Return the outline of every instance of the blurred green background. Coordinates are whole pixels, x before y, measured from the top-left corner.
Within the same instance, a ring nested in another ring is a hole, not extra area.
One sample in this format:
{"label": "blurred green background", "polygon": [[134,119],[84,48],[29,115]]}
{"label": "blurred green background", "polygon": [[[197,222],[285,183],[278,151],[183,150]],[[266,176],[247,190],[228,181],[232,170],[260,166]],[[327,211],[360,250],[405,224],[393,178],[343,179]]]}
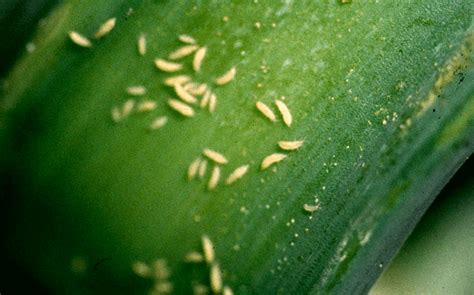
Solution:
{"label": "blurred green background", "polygon": [[36,26],[42,17],[46,16],[49,11],[60,0],[1,0],[0,5],[0,77],[4,77],[8,70],[14,63],[17,58],[24,52],[28,40],[34,32]]}
{"label": "blurred green background", "polygon": [[[474,294],[474,172],[474,161],[471,157],[462,167],[437,198],[389,267],[378,281],[370,293],[372,294]],[[36,25],[59,0],[3,0],[0,5],[0,78],[4,77],[17,59],[26,49],[26,45],[34,32]],[[31,277],[27,270],[18,268],[15,263],[15,258],[0,256],[0,261],[2,276],[0,276],[0,294],[49,294],[48,289]],[[2,195],[8,194],[8,187],[14,179],[2,179]],[[1,208],[8,208],[7,199],[2,196],[0,203]]]}

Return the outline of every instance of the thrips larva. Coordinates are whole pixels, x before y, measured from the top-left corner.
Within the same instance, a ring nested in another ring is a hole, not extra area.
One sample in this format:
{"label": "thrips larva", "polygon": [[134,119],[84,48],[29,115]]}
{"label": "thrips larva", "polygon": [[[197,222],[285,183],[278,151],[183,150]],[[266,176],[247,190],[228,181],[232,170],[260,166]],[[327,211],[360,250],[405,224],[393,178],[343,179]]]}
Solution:
{"label": "thrips larva", "polygon": [[137,96],[141,96],[146,94],[146,88],[143,86],[131,86],[127,88],[127,93],[130,95]]}
{"label": "thrips larva", "polygon": [[112,31],[116,24],[116,19],[115,17],[109,19],[102,24],[97,31],[94,36],[97,40],[98,39],[103,37]]}
{"label": "thrips larva", "polygon": [[157,279],[166,279],[170,277],[170,271],[168,267],[167,263],[165,259],[158,259],[154,261],[153,265],[154,273],[154,277]]}
{"label": "thrips larva", "polygon": [[275,102],[277,107],[279,110],[283,118],[284,123],[289,127],[291,126],[292,122],[292,116],[290,111],[286,104],[282,101],[280,100],[276,100]]}
{"label": "thrips larva", "polygon": [[137,107],[137,111],[141,113],[145,112],[149,112],[154,110],[157,108],[157,104],[156,101],[150,100],[144,100],[139,103]]}
{"label": "thrips larva", "polygon": [[194,112],[193,108],[186,104],[178,100],[174,99],[169,99],[168,101],[168,105],[173,109],[175,110],[184,116],[189,117],[190,117],[194,116]]}
{"label": "thrips larva", "polygon": [[220,167],[218,166],[214,166],[209,179],[208,184],[208,190],[212,190],[216,188],[220,179],[220,173],[221,175]]}
{"label": "thrips larva", "polygon": [[172,60],[174,60],[182,58],[187,56],[195,52],[199,47],[196,45],[187,45],[182,47],[181,47],[169,54],[168,58]]}
{"label": "thrips larva", "polygon": [[198,283],[197,284],[193,284],[193,295],[207,295],[209,292],[209,288],[205,285]]}
{"label": "thrips larva", "polygon": [[137,261],[132,264],[132,269],[134,273],[141,277],[142,277],[146,278],[151,276],[152,272],[151,268],[146,264],[143,262]]}
{"label": "thrips larva", "polygon": [[264,170],[268,168],[272,165],[281,161],[287,157],[287,155],[285,154],[278,153],[274,153],[270,155],[266,157],[265,157],[261,164],[261,170]]}
{"label": "thrips larva", "polygon": [[188,35],[184,34],[181,35],[180,34],[178,38],[181,42],[191,44],[195,44],[196,42],[196,40],[192,37]]}
{"label": "thrips larva", "polygon": [[208,104],[210,99],[210,97],[212,94],[210,90],[208,89],[204,94],[200,102],[200,106],[201,108],[205,108]]}
{"label": "thrips larva", "polygon": [[204,261],[204,259],[201,253],[194,251],[192,252],[188,252],[190,253],[186,254],[185,261],[191,263],[199,263],[203,261]]}
{"label": "thrips larva", "polygon": [[227,164],[228,162],[228,161],[225,157],[225,156],[218,152],[207,148],[206,147],[203,151],[203,155],[210,159],[211,160],[219,164]]}
{"label": "thrips larva", "polygon": [[312,213],[320,209],[320,205],[319,204],[315,205],[312,205],[304,204],[303,207],[305,211]]}
{"label": "thrips larva", "polygon": [[212,291],[216,294],[220,293],[222,289],[222,282],[221,271],[219,265],[216,263],[215,263],[211,266],[210,273],[210,282]]}
{"label": "thrips larva", "polygon": [[179,63],[175,63],[167,61],[163,59],[157,58],[159,59],[155,59],[155,66],[159,69],[166,72],[174,72],[178,71],[182,69],[183,65]]}
{"label": "thrips larva", "polygon": [[190,94],[200,96],[204,94],[207,90],[208,87],[206,83],[199,84],[191,82],[192,83],[185,84],[183,88],[189,92]]}
{"label": "thrips larva", "polygon": [[84,47],[88,48],[92,47],[92,44],[90,40],[82,35],[74,31],[70,31],[69,34],[70,39],[76,44],[82,47]]}
{"label": "thrips larva", "polygon": [[235,169],[228,177],[225,181],[226,184],[229,185],[233,183],[244,176],[247,172],[249,167],[249,165],[244,165]]}
{"label": "thrips larva", "polygon": [[168,120],[169,119],[165,116],[161,116],[155,119],[154,119],[150,126],[151,131],[152,130],[156,130],[161,128],[165,125],[167,124]]}
{"label": "thrips larva", "polygon": [[153,291],[148,294],[168,294],[172,292],[173,290],[173,284],[171,283],[172,282],[159,280],[159,281],[156,282],[153,287]]}
{"label": "thrips larva", "polygon": [[195,82],[191,81],[188,81],[190,82],[184,84],[183,87],[186,91],[190,91],[192,89],[197,88],[199,84]]}
{"label": "thrips larva", "polygon": [[144,56],[146,53],[147,46],[146,43],[146,38],[144,34],[143,33],[139,35],[137,46],[138,46],[138,51],[141,56]]}
{"label": "thrips larva", "polygon": [[217,95],[216,97],[215,93],[211,93],[209,100],[209,112],[212,113],[215,111],[217,104]]}
{"label": "thrips larva", "polygon": [[118,122],[122,119],[122,115],[121,112],[118,107],[113,107],[112,110],[112,120],[117,123]]}
{"label": "thrips larva", "polygon": [[180,84],[182,85],[191,80],[191,77],[190,77],[186,75],[179,75],[177,76],[173,76],[165,79],[164,82],[165,85],[174,87],[176,84]]}
{"label": "thrips larva", "polygon": [[225,295],[232,295],[234,294],[232,289],[228,286],[225,286],[223,289],[222,294]]}
{"label": "thrips larva", "polygon": [[205,47],[201,47],[201,48],[197,50],[194,56],[193,63],[193,67],[194,71],[199,72],[200,72],[202,65],[204,59],[207,51],[207,48]]}
{"label": "thrips larva", "polygon": [[214,262],[215,255],[214,250],[214,246],[211,240],[208,235],[203,235],[201,238],[202,246],[205,260],[208,264],[212,264],[210,263]]}
{"label": "thrips larva", "polygon": [[207,169],[207,165],[208,161],[204,159],[202,160],[201,160],[198,171],[199,178],[201,178],[202,179],[205,175]]}
{"label": "thrips larva", "polygon": [[197,100],[195,97],[185,90],[181,84],[175,84],[174,87],[175,91],[177,96],[185,102],[190,104],[194,104],[198,101]]}
{"label": "thrips larva", "polygon": [[299,148],[304,144],[304,140],[300,140],[298,141],[279,141],[278,144],[281,149],[286,150],[295,150]]}
{"label": "thrips larva", "polygon": [[266,117],[271,121],[274,122],[276,121],[276,117],[272,110],[264,103],[259,101],[257,101],[256,104],[257,109]]}
{"label": "thrips larva", "polygon": [[126,118],[132,111],[135,105],[135,101],[131,99],[128,99],[124,104],[122,108],[122,118]]}
{"label": "thrips larva", "polygon": [[215,79],[215,81],[214,81],[216,85],[224,85],[228,83],[234,79],[236,74],[236,69],[237,68],[233,67],[232,68],[221,76]]}
{"label": "thrips larva", "polygon": [[187,174],[188,178],[188,180],[193,180],[197,174],[200,166],[201,160],[200,158],[197,158],[193,161],[192,161],[188,168]]}

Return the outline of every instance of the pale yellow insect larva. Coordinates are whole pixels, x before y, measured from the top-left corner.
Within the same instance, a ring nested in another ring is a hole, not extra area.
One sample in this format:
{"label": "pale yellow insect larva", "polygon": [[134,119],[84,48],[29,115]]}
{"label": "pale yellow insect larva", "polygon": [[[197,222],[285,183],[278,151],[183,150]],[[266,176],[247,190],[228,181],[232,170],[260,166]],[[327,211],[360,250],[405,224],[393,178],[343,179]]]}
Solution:
{"label": "pale yellow insect larva", "polygon": [[157,292],[156,293],[152,292],[149,294],[168,294],[172,292],[173,290],[173,285],[171,282],[167,281],[159,281],[154,284],[153,290]]}
{"label": "pale yellow insect larva", "polygon": [[257,109],[266,117],[271,121],[274,122],[276,121],[276,117],[272,110],[264,103],[259,101],[257,101],[256,104]]}
{"label": "pale yellow insect larva", "polygon": [[36,49],[36,45],[32,42],[30,42],[26,44],[26,49],[28,53],[31,53],[35,51]]}
{"label": "pale yellow insect larva", "polygon": [[196,45],[187,45],[182,47],[181,47],[169,54],[168,58],[172,60],[174,60],[182,58],[187,56],[195,52],[199,47]]}
{"label": "pale yellow insect larva", "polygon": [[207,169],[207,165],[208,161],[204,159],[200,162],[200,163],[198,171],[199,178],[201,178],[202,179],[205,175]]}
{"label": "pale yellow insect larva", "polygon": [[219,265],[216,263],[215,263],[211,266],[210,273],[210,280],[211,290],[216,294],[221,292],[222,288],[222,280],[221,271]]}
{"label": "pale yellow insect larva", "polygon": [[120,109],[117,107],[113,107],[112,110],[112,119],[114,122],[118,122],[122,119],[122,115]]}
{"label": "pale yellow insect larva", "polygon": [[287,158],[287,155],[279,153],[274,153],[270,155],[266,157],[265,157],[261,164],[261,170],[264,170],[268,168],[272,165],[281,161],[286,158]]}
{"label": "pale yellow insect larva", "polygon": [[147,91],[145,87],[143,86],[131,86],[127,88],[127,92],[129,95],[136,96],[140,96],[145,95]]}
{"label": "pale yellow insect larva", "polygon": [[167,124],[168,120],[169,119],[165,116],[161,116],[157,118],[153,120],[153,121],[150,125],[150,129],[152,130],[156,130],[161,128]]}
{"label": "pale yellow insect larva", "polygon": [[141,56],[144,56],[146,53],[147,49],[146,38],[145,34],[142,33],[141,35],[140,33],[137,44],[138,51]]}
{"label": "pale yellow insect larva", "polygon": [[143,262],[137,261],[132,264],[132,269],[135,274],[141,277],[146,278],[151,276],[152,274],[152,270],[148,265]]}
{"label": "pale yellow insect larva", "polygon": [[169,99],[168,101],[168,105],[173,109],[178,112],[184,116],[189,117],[193,117],[195,113],[194,112],[193,108],[186,104],[178,100],[174,99]]}
{"label": "pale yellow insect larva", "polygon": [[198,158],[191,162],[191,163],[188,168],[187,174],[188,180],[193,180],[198,172],[199,167],[200,167],[201,160],[202,159]]}
{"label": "pale yellow insect larva", "polygon": [[182,85],[191,80],[191,77],[190,77],[186,75],[180,75],[176,76],[170,77],[164,80],[164,84],[168,86],[174,87],[176,84],[180,84]]}
{"label": "pale yellow insect larva", "polygon": [[211,93],[209,100],[209,112],[212,113],[215,111],[217,104],[217,98],[215,94],[213,93]]}
{"label": "pale yellow insect larva", "polygon": [[312,205],[304,204],[303,207],[305,211],[312,213],[320,209],[320,205]]}
{"label": "pale yellow insect larva", "polygon": [[214,250],[214,246],[211,240],[207,235],[203,235],[201,238],[202,245],[204,256],[206,263],[210,264],[213,262],[214,262],[215,255]]}
{"label": "pale yellow insect larva", "polygon": [[224,85],[228,83],[234,79],[236,74],[236,69],[237,68],[233,67],[232,68],[221,76],[215,79],[214,83],[217,85]]}
{"label": "pale yellow insect larva", "polygon": [[218,152],[207,148],[206,147],[203,151],[203,155],[205,156],[211,160],[219,164],[221,164],[223,165],[228,163],[228,161],[225,157],[225,156]]}
{"label": "pale yellow insect larva", "polygon": [[187,90],[185,91],[190,91],[190,90],[195,88],[198,87],[199,84],[195,82],[189,81],[191,82],[186,83],[183,85],[183,89]]}
{"label": "pale yellow insect larva", "polygon": [[191,44],[195,44],[196,42],[196,40],[192,37],[188,35],[184,34],[180,35],[179,35],[178,39],[182,42],[184,43]]}
{"label": "pale yellow insect larva", "polygon": [[212,169],[211,175],[208,182],[208,190],[212,190],[216,188],[218,184],[220,177],[221,172],[219,166],[214,166],[213,171]]}
{"label": "pale yellow insect larva", "polygon": [[224,286],[222,294],[225,295],[232,295],[234,294],[232,289],[228,286]]}
{"label": "pale yellow insect larva", "polygon": [[182,69],[183,65],[179,63],[170,62],[163,59],[157,58],[159,59],[155,59],[155,66],[159,69],[165,72],[174,72],[178,71]]}
{"label": "pale yellow insect larva", "polygon": [[153,274],[156,279],[160,279],[162,280],[166,279],[170,277],[170,272],[169,270],[165,259],[157,259],[153,264],[153,268],[154,272]]}
{"label": "pale yellow insect larva", "polygon": [[204,94],[200,102],[200,106],[201,108],[205,108],[208,104],[210,99],[210,97],[212,94],[213,93],[209,90],[207,90]]}
{"label": "pale yellow insect larva", "polygon": [[203,295],[208,294],[209,289],[208,288],[208,287],[202,284],[194,284],[193,287],[193,295]]}
{"label": "pale yellow insect larva", "polygon": [[299,140],[297,141],[279,141],[278,144],[281,149],[286,150],[295,150],[299,148],[304,144],[304,140]]}
{"label": "pale yellow insect larva", "polygon": [[195,72],[200,72],[202,65],[204,59],[207,51],[207,48],[205,47],[200,47],[196,52],[194,56],[193,63],[193,68]]}
{"label": "pale yellow insect larva", "polygon": [[198,252],[194,251],[193,252],[189,252],[185,257],[185,261],[191,263],[199,263],[204,261],[204,258],[202,254]]}
{"label": "pale yellow insect larva", "polygon": [[92,44],[90,40],[82,35],[74,31],[70,31],[69,34],[70,39],[76,44],[82,47],[91,48],[92,46]]}
{"label": "pale yellow insect larva", "polygon": [[135,105],[135,101],[131,99],[125,102],[122,108],[122,118],[125,118],[132,112]]}
{"label": "pale yellow insect larva", "polygon": [[228,177],[225,181],[226,184],[229,185],[233,183],[244,176],[248,171],[249,165],[244,165],[235,169]]}
{"label": "pale yellow insect larva", "polygon": [[198,87],[193,90],[194,91],[194,95],[202,95],[207,91],[208,87],[209,86],[205,83],[203,83],[198,86]]}
{"label": "pale yellow insect larva", "polygon": [[157,104],[155,101],[149,100],[144,100],[139,103],[137,107],[137,111],[141,113],[145,112],[149,112],[154,110],[157,108]]}
{"label": "pale yellow insect larva", "polygon": [[101,25],[95,34],[94,37],[98,39],[103,37],[112,31],[116,24],[116,18],[110,18]]}
{"label": "pale yellow insect larva", "polygon": [[195,97],[185,90],[181,84],[175,84],[174,87],[176,93],[179,98],[185,102],[190,104],[194,104],[198,102],[197,101],[196,97]]}
{"label": "pale yellow insect larva", "polygon": [[280,100],[276,100],[275,103],[281,114],[283,118],[284,123],[289,127],[291,126],[292,122],[292,116],[290,111],[286,104],[282,101]]}
{"label": "pale yellow insect larva", "polygon": [[204,94],[207,90],[207,84],[203,83],[202,84],[192,83],[193,82],[186,84],[183,88],[193,95],[200,96]]}

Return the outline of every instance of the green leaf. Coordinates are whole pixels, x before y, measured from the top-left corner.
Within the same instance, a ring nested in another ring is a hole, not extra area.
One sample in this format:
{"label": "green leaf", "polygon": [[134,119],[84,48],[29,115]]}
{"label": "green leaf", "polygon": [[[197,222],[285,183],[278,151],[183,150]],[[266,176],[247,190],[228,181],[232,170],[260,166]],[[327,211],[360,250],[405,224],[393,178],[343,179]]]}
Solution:
{"label": "green leaf", "polygon": [[[154,281],[136,276],[130,267],[136,260],[150,263],[159,258],[167,260],[175,293],[189,293],[196,281],[209,286],[209,265],[185,263],[184,256],[191,251],[201,251],[201,235],[208,235],[214,244],[224,283],[240,294],[365,293],[410,232],[431,201],[474,148],[474,91],[472,9],[470,1],[413,3],[401,6],[397,3],[350,3],[295,1],[257,1],[246,3],[213,1],[180,3],[152,1],[70,1],[63,2],[39,28],[34,41],[38,50],[22,58],[4,83],[3,109],[0,119],[3,175],[14,179],[8,238],[10,252],[41,281],[59,293],[95,294],[147,292]],[[186,118],[167,107],[167,99],[176,94],[162,82],[172,74],[157,70],[152,60],[164,57],[182,45],[176,37],[187,33],[208,49],[200,74],[192,72],[192,58],[183,59],[184,73],[209,85],[219,99],[215,114],[197,108],[194,118]],[[211,192],[206,187],[210,172],[203,181],[187,181],[187,167],[207,147],[223,153],[230,163],[221,167],[224,178],[240,165],[250,165],[247,175],[229,187],[222,182]],[[143,84],[147,89],[147,98],[158,101],[157,110],[147,114],[134,113],[116,125],[111,118],[111,109],[127,101],[126,87]],[[80,48],[67,37],[70,30],[91,37],[103,22],[116,16],[118,25],[102,40],[93,40],[93,48]],[[286,152],[288,158],[262,172],[259,163],[271,153],[281,152],[276,143],[281,140],[306,140],[298,151]],[[285,126],[273,102],[282,96],[294,116],[291,128]],[[276,123],[269,122],[254,106],[257,101],[266,103],[278,114]],[[237,71],[234,81],[224,86],[213,85],[213,80],[235,66]],[[150,133],[149,125],[158,116],[168,116],[168,124]],[[142,58],[137,51],[137,38],[145,33],[148,51]],[[321,206],[313,213],[304,211],[304,204]]]}
{"label": "green leaf", "polygon": [[388,268],[377,281],[370,293],[374,295],[381,294],[387,295],[392,294],[418,294],[422,293],[437,294],[469,294],[474,290],[471,267],[474,263],[474,230],[472,226],[474,219],[472,213],[474,209],[474,177],[471,171],[474,158],[470,158],[456,174],[431,206],[401,249]]}

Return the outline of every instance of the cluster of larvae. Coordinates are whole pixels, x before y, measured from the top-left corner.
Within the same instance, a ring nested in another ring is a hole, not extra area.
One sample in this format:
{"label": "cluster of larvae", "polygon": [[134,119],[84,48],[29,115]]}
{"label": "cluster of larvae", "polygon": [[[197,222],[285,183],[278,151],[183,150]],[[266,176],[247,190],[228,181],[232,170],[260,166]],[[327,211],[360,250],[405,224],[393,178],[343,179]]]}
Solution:
{"label": "cluster of larvae", "polygon": [[[232,289],[228,286],[224,286],[222,277],[222,273],[218,261],[216,260],[213,243],[207,235],[201,236],[202,252],[194,251],[187,253],[184,259],[186,263],[196,264],[205,263],[205,264],[209,271],[209,284],[193,282],[192,287],[193,295],[201,295],[208,294],[210,289],[214,294],[233,295]],[[132,269],[135,274],[143,278],[150,279],[153,281],[153,286],[148,294],[153,295],[170,294],[173,290],[173,284],[169,281],[170,273],[165,259],[159,259],[150,264],[152,265],[139,261],[132,263]]]}
{"label": "cluster of larvae", "polygon": [[[217,96],[208,84],[193,80],[191,76],[176,73],[184,69],[184,65],[177,61],[193,54],[192,68],[195,73],[200,73],[207,51],[207,47],[198,45],[197,41],[189,35],[181,35],[177,38],[185,45],[178,48],[169,54],[167,58],[155,58],[154,65],[161,71],[172,75],[162,81],[165,86],[173,87],[176,98],[169,98],[167,102],[168,106],[182,116],[191,117],[195,116],[195,107],[206,109],[211,113],[216,112],[217,102]],[[203,253],[197,252],[189,252],[184,259],[188,263],[205,263],[209,270],[210,290],[216,294],[233,295],[231,287],[223,286],[220,266],[215,258],[213,242],[205,234],[202,238]],[[188,166],[187,174],[189,181],[197,178],[204,179],[209,161],[214,164],[206,187],[210,190],[216,189],[221,177],[221,166],[230,163],[222,153],[205,147],[201,155]],[[170,272],[164,259],[158,259],[150,265],[143,262],[135,262],[132,266],[133,271],[141,277],[153,280],[153,286],[149,294],[170,294],[173,290],[173,285],[169,280]],[[122,121],[135,111],[141,113],[154,111],[157,107],[157,101],[145,99],[138,102],[133,99],[129,99],[121,105],[112,108],[112,118],[114,122]],[[293,118],[290,110],[283,99],[275,99],[275,104],[286,126],[291,127]],[[224,183],[229,186],[243,177],[249,171],[250,165],[245,164],[237,167],[226,177]],[[272,153],[261,160],[260,169],[265,170],[288,157],[286,153]],[[112,31],[116,24],[116,18],[110,18],[99,27],[93,37],[98,40],[102,38]],[[227,84],[235,79],[237,71],[235,65],[226,72],[213,80],[213,85],[222,86]],[[257,101],[255,106],[260,113],[271,122],[277,122],[277,116],[269,106],[261,101]],[[69,36],[72,41],[79,46],[89,48],[93,47],[92,41],[86,37],[75,31],[70,31]],[[304,144],[304,140],[283,140],[278,142],[279,148],[284,151],[293,151],[298,149]],[[146,95],[147,89],[140,85],[128,86],[126,91],[129,95],[137,97]],[[168,116],[159,116],[154,119],[148,127],[153,131],[161,128],[167,124]],[[145,56],[147,52],[147,44],[146,37],[143,33],[138,36],[137,48],[140,56]],[[193,291],[195,295],[208,293],[209,289],[206,284],[193,284]],[[304,204],[304,210],[311,213],[320,209],[320,205],[317,201],[315,205]]]}
{"label": "cluster of larvae", "polygon": [[[165,78],[163,82],[166,86],[173,87],[177,98],[170,98],[167,102],[169,107],[181,115],[192,118],[195,114],[194,106],[198,104],[200,108],[207,108],[210,113],[216,112],[217,96],[206,83],[195,81],[188,75],[180,74]],[[196,39],[184,34],[177,37],[185,45],[178,48],[169,54],[167,58],[155,58],[154,63],[159,70],[168,73],[175,73],[184,69],[184,65],[177,61],[193,54],[192,67],[195,73],[200,73],[207,51],[207,47],[198,45]],[[151,100],[143,100],[137,103],[133,99],[129,99],[120,106],[112,108],[112,120],[118,122],[126,118],[135,110],[140,113],[154,111],[158,104]],[[207,188],[212,191],[218,185],[221,175],[221,170],[220,166],[228,163],[227,159],[220,153],[209,149],[204,149],[203,154],[215,163],[208,181]],[[192,180],[197,176],[202,179],[205,175],[208,161],[199,157],[188,166],[188,179]],[[232,171],[225,180],[225,185],[230,185],[244,176],[249,171],[249,164],[239,166]],[[291,127],[293,119],[290,110],[283,100],[277,99],[275,104],[281,115],[285,125]],[[283,153],[272,153],[264,158],[261,163],[260,168],[264,170],[288,157]],[[214,79],[214,85],[221,86],[227,84],[235,79],[236,73],[235,65],[222,75]],[[277,117],[270,107],[261,101],[256,101],[256,108],[268,119],[272,122],[277,122]],[[304,140],[280,141],[277,143],[281,149],[287,151],[299,149],[303,144]],[[106,21],[95,34],[96,38],[101,38],[111,31],[117,22],[113,18]],[[70,38],[77,44],[84,47],[92,47],[92,43],[88,39],[76,32],[70,32]],[[157,116],[148,127],[152,130],[161,129],[168,121],[168,116]],[[132,96],[143,96],[148,92],[144,86],[136,85],[127,87],[127,93]],[[147,51],[146,37],[143,33],[139,35],[137,44],[138,52],[141,56],[145,56]]]}

